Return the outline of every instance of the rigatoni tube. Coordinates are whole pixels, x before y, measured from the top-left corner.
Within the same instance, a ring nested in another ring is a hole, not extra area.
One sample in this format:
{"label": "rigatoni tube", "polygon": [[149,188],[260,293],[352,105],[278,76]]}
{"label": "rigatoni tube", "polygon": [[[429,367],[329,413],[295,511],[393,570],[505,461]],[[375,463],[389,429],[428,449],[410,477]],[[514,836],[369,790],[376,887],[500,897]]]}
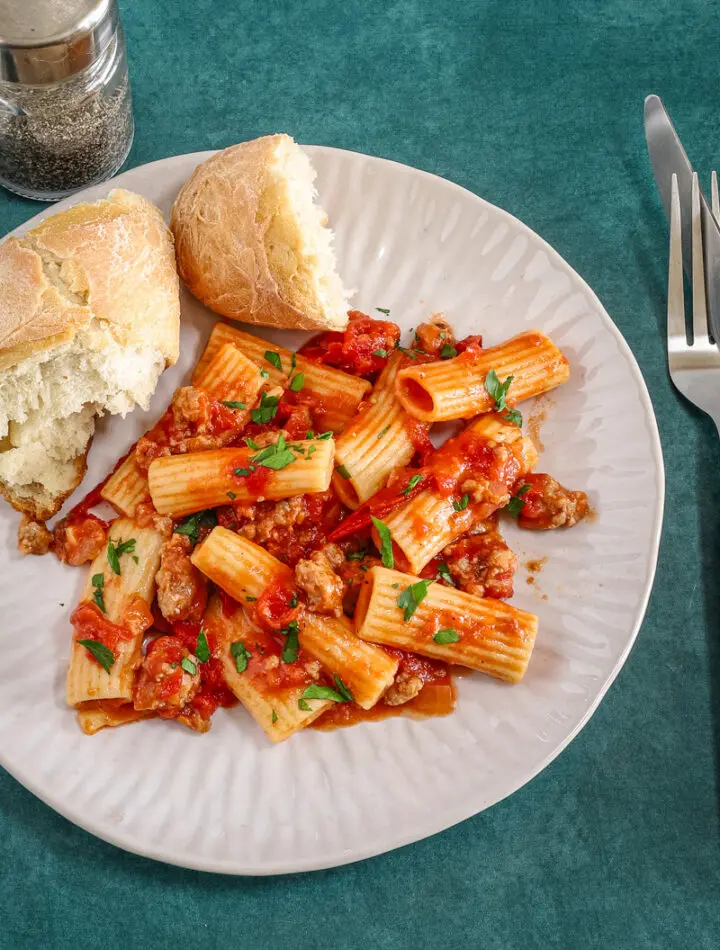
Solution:
{"label": "rigatoni tube", "polygon": [[389,645],[476,670],[511,683],[518,683],[525,674],[536,638],[538,623],[536,616],[497,600],[481,598],[410,575],[376,566],[369,571],[360,593],[355,614],[355,624],[358,636],[371,642]]}
{"label": "rigatoni tube", "polygon": [[485,387],[486,376],[493,369],[502,383],[511,375],[513,379],[506,396],[507,405],[512,406],[523,400],[550,390],[567,381],[569,377],[569,363],[562,353],[548,337],[535,329],[523,333],[497,346],[483,350],[477,356],[469,351],[451,359],[404,368],[397,374],[396,393],[404,408],[417,419],[434,422],[465,418],[491,410],[495,402]]}
{"label": "rigatoni tube", "polygon": [[[159,513],[178,517],[233,501],[278,500],[299,495],[327,491],[331,480],[335,445],[332,439],[290,443],[285,451],[292,454],[293,460],[281,468],[271,468],[257,461],[259,453],[249,448],[230,448],[159,458],[150,465],[148,473],[149,488],[153,503]],[[266,462],[275,463],[273,458],[265,458]]]}

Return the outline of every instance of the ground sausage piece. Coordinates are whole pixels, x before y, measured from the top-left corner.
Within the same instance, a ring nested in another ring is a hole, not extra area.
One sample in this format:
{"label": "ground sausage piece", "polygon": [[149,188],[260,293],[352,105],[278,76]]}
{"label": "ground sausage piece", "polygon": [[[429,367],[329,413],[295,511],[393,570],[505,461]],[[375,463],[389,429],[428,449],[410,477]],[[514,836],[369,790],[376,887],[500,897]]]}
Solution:
{"label": "ground sausage piece", "polygon": [[46,527],[44,523],[32,520],[29,516],[23,514],[18,529],[18,549],[21,555],[43,555],[47,553],[52,541],[52,534]]}
{"label": "ground sausage piece", "polygon": [[512,493],[524,503],[518,518],[518,525],[522,528],[534,530],[548,530],[560,527],[570,527],[585,517],[588,511],[588,502],[586,494],[581,491],[569,491],[549,475],[537,473],[524,476],[517,480]]}
{"label": "ground sausage piece", "polygon": [[415,332],[419,348],[429,355],[437,355],[444,346],[454,347],[455,339],[453,329],[441,313],[432,313],[429,323],[424,323],[417,327]]}
{"label": "ground sausage piece", "polygon": [[204,577],[191,563],[190,558],[192,544],[188,537],[176,533],[165,543],[162,554],[160,568],[156,574],[158,606],[164,618],[171,622],[182,621],[201,621],[207,600],[207,583]]}
{"label": "ground sausage piece", "polygon": [[343,603],[344,585],[342,579],[335,573],[327,556],[322,550],[311,553],[310,558],[299,560],[295,568],[296,585],[307,594],[308,605],[311,609],[323,614],[338,617],[343,614]]}
{"label": "ground sausage piece", "polygon": [[54,529],[53,536],[52,549],[59,560],[72,566],[78,566],[93,560],[98,553],[103,549],[107,541],[107,527],[104,522],[90,515],[82,520],[70,523],[64,518]]}
{"label": "ground sausage piece", "polygon": [[[197,693],[201,685],[201,681],[197,658],[192,654],[174,637],[159,637],[149,647],[139,672],[134,693],[134,707],[139,710],[154,710],[167,717],[176,717]],[[188,672],[194,668],[195,673]]]}
{"label": "ground sausage piece", "polygon": [[[308,514],[302,497],[297,496],[292,498],[275,503],[268,511],[261,513],[258,518],[256,512],[252,512],[253,521],[239,528],[239,533],[250,540],[260,544],[268,541],[277,527],[290,527],[303,522]],[[242,506],[238,506],[238,512],[242,511]]]}
{"label": "ground sausage piece", "polygon": [[499,534],[492,530],[485,533],[469,536],[451,544],[444,551],[443,556],[453,579],[461,590],[479,597],[508,598],[513,596],[513,576],[517,566],[517,558]]}
{"label": "ground sausage piece", "polygon": [[419,694],[422,689],[424,684],[421,677],[410,672],[401,670],[396,676],[394,681],[386,691],[383,696],[383,700],[387,705],[394,706],[401,705],[413,699]]}
{"label": "ground sausage piece", "polygon": [[200,435],[208,432],[210,427],[211,419],[210,413],[211,405],[210,399],[204,391],[191,386],[186,386],[177,390],[172,401],[173,422],[175,430],[186,430],[193,425],[196,434]]}

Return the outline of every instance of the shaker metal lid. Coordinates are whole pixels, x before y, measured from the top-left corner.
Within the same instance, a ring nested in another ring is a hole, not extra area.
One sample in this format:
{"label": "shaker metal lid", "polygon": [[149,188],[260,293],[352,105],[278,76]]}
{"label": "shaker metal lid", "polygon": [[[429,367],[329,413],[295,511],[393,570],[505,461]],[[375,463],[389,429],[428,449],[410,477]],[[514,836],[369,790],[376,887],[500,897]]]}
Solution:
{"label": "shaker metal lid", "polygon": [[13,0],[0,0],[0,80],[29,85],[43,85],[59,81],[83,70],[101,55],[117,29],[118,17],[116,0]]}

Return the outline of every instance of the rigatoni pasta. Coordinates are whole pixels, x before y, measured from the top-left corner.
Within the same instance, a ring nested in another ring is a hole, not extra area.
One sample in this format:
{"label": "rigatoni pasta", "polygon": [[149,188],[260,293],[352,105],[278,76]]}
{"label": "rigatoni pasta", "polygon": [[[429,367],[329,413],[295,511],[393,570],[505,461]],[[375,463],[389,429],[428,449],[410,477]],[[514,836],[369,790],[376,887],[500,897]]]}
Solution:
{"label": "rigatoni pasta", "polygon": [[[148,469],[148,485],[153,504],[160,513],[179,517],[233,501],[277,500],[303,494],[326,491],[330,484],[334,454],[334,441],[329,439],[297,442],[258,461],[260,455],[268,449],[258,451],[247,447],[220,449],[156,459]],[[283,467],[274,468],[262,463],[277,463],[281,451],[291,460]]]}
{"label": "rigatoni pasta", "polygon": [[[218,349],[225,343],[233,343],[251,361],[267,374],[268,380],[272,385],[286,386],[291,377],[302,373],[304,379],[304,390],[316,397],[321,403],[322,426],[334,432],[340,432],[357,411],[358,406],[371,387],[367,381],[309,360],[282,347],[222,323],[216,323],[193,376],[193,382],[196,386]],[[271,359],[266,358],[266,353],[271,353]]]}
{"label": "rigatoni pasta", "polygon": [[493,370],[501,382],[512,376],[513,380],[507,396],[507,404],[512,407],[521,401],[548,391],[566,382],[569,376],[569,362],[548,337],[535,329],[523,333],[500,345],[481,351],[479,355],[469,351],[451,359],[403,368],[398,374],[396,390],[399,399],[406,411],[416,418],[428,422],[436,422],[467,418],[492,409],[494,402],[486,386],[486,378]]}
{"label": "rigatoni pasta", "polygon": [[[75,706],[88,701],[116,699],[132,702],[135,671],[141,660],[140,648],[144,631],[153,624],[150,608],[155,592],[155,577],[165,539],[152,528],[141,528],[130,519],[120,518],[113,523],[106,548],[92,561],[79,605],[71,619],[75,627],[66,687],[67,704]],[[95,657],[93,643],[100,644],[100,657],[106,657],[105,668]]]}
{"label": "rigatoni pasta", "polygon": [[392,469],[409,464],[415,449],[409,426],[418,424],[409,419],[395,394],[395,381],[403,355],[398,351],[391,355],[366,404],[348,424],[336,441],[335,462],[340,469],[333,474],[333,485],[339,497],[350,508],[356,508],[384,486]]}
{"label": "rigatoni pasta", "polygon": [[[588,498],[533,470],[539,457],[512,405],[567,378],[567,361],[547,338],[535,330],[485,351],[478,336],[456,342],[448,322],[437,319],[419,328],[410,350],[399,346],[399,327],[352,312],[347,331],[312,339],[305,357],[224,324],[216,324],[190,385],[179,388],[168,410],[108,479],[58,525],[53,543],[60,558],[72,564],[93,559],[81,599],[71,618],[74,630],[66,693],[85,734],[141,720],[166,719],[205,733],[216,709],[241,704],[273,743],[309,727],[330,729],[406,712],[422,716],[450,714],[457,701],[450,668],[458,664],[515,684],[525,675],[537,633],[538,617],[508,605],[517,559],[499,534],[498,511],[535,530],[571,525],[584,517]],[[427,437],[433,420],[477,414],[462,430],[435,450]],[[99,496],[123,515],[107,525],[89,511]]]}
{"label": "rigatoni pasta", "polygon": [[355,622],[358,636],[371,642],[389,645],[476,670],[511,683],[519,682],[525,674],[536,638],[538,623],[536,616],[496,600],[477,598],[458,590],[382,567],[374,567],[368,574],[356,607]]}

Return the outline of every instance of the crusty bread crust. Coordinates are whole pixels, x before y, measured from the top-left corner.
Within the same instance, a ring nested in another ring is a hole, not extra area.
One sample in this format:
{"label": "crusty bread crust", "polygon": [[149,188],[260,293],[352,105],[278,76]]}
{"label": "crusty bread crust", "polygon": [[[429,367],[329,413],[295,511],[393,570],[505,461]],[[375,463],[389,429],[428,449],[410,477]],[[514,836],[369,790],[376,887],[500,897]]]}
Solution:
{"label": "crusty bread crust", "polygon": [[52,495],[41,485],[25,486],[31,494],[19,494],[0,478],[0,494],[18,511],[29,516],[34,521],[45,521],[53,517],[60,509],[65,500],[69,497],[81,482],[87,470],[87,457],[92,439],[88,443],[84,452],[75,458],[74,462],[75,472],[72,485],[61,493]]}
{"label": "crusty bread crust", "polygon": [[170,225],[174,235],[178,271],[193,295],[215,312],[243,322],[290,329],[342,329],[348,322],[344,313],[341,323],[331,321],[318,301],[306,295],[301,299],[291,299],[287,289],[280,285],[270,269],[264,238],[270,224],[261,211],[261,198],[266,186],[269,164],[278,146],[291,138],[284,135],[270,135],[225,149],[199,165],[180,191],[172,209]]}
{"label": "crusty bread crust", "polygon": [[172,237],[158,209],[143,197],[118,188],[100,202],[79,204],[47,218],[21,238],[10,238],[0,245],[0,370],[13,366],[26,358],[70,339],[93,320],[121,345],[146,345],[159,349],[169,366],[178,360],[179,292]]}

